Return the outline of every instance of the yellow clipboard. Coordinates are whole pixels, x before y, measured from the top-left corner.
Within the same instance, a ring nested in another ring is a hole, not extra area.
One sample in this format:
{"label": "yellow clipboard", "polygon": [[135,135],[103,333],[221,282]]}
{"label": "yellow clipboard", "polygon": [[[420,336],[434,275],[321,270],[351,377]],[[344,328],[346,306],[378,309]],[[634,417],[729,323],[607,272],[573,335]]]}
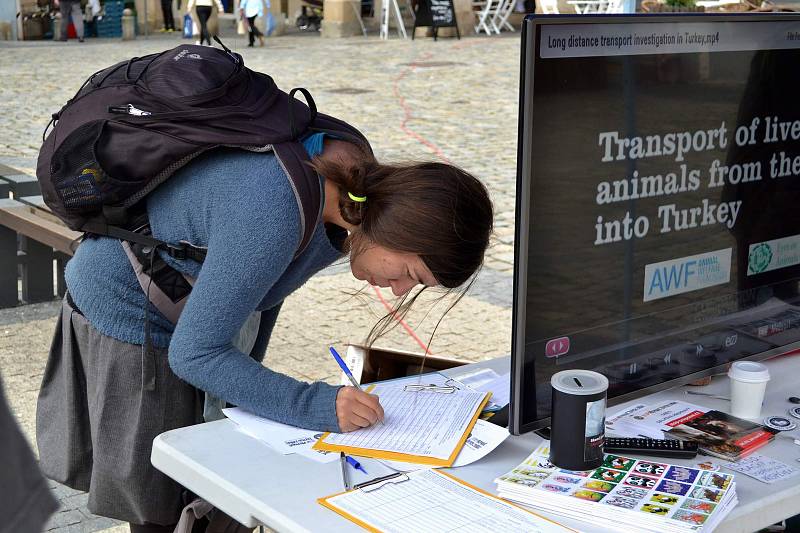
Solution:
{"label": "yellow clipboard", "polygon": [[[455,448],[449,457],[445,459],[375,449],[355,447],[326,443],[325,439],[332,433],[327,432],[319,438],[312,448],[320,451],[341,452],[362,457],[391,460],[442,467],[449,467],[454,463],[470,434],[481,413],[491,397],[491,392],[487,392],[466,428],[464,433],[459,440]],[[376,385],[372,385],[364,391],[369,392],[373,390]]]}
{"label": "yellow clipboard", "polygon": [[[575,530],[570,528],[514,503],[503,499],[450,474],[436,469],[435,472],[444,476],[459,484],[469,488],[479,493],[488,498],[502,502],[552,524],[560,528],[565,532],[579,533]],[[371,526],[364,522],[359,518],[330,502],[329,500],[333,498],[360,490],[357,488],[352,490],[340,492],[329,496],[318,498],[318,503],[368,531],[375,533],[383,533],[383,531]]]}

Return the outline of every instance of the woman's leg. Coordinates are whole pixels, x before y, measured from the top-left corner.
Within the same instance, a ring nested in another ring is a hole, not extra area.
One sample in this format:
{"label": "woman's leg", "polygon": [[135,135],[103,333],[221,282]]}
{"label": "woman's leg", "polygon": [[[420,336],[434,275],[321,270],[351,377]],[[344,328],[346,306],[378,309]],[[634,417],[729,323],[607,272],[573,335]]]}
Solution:
{"label": "woman's leg", "polygon": [[256,16],[248,18],[252,32],[251,43],[254,41],[253,36],[259,38],[260,46],[264,46],[264,38],[262,32],[258,28],[255,23]]}
{"label": "woman's leg", "polygon": [[209,31],[207,27],[207,23],[211,15],[212,9],[210,6],[197,6],[196,9],[200,26],[200,43],[203,44],[204,40],[208,42],[209,45],[211,45],[211,40]]}
{"label": "woman's leg", "polygon": [[248,46],[253,47],[254,45],[256,33],[258,31],[255,25],[255,20],[256,16],[251,17],[247,17],[248,25],[248,34],[249,42]]}
{"label": "woman's leg", "polygon": [[175,25],[170,23],[170,19],[172,18],[172,11],[171,0],[161,0],[162,16],[164,24],[164,32],[172,28],[170,27]]}

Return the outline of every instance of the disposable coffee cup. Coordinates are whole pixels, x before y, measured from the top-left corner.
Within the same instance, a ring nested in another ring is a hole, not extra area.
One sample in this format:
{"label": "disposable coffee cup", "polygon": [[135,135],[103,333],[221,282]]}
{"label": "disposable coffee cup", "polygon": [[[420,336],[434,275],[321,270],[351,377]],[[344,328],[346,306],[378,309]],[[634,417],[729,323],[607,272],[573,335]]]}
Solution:
{"label": "disposable coffee cup", "polygon": [[728,372],[730,383],[731,414],[736,417],[751,419],[756,419],[760,417],[762,405],[770,375],[766,366],[760,363],[749,361],[739,361],[732,364]]}

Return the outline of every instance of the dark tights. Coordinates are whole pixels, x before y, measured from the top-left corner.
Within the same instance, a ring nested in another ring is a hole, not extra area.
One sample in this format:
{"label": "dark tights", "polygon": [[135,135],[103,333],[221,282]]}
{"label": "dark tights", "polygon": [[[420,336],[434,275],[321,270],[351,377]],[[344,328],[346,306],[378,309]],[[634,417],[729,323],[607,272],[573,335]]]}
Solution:
{"label": "dark tights", "polygon": [[197,6],[196,9],[200,26],[200,44],[203,44],[204,40],[207,41],[208,45],[211,45],[211,41],[210,34],[207,28],[207,23],[211,15],[212,11],[212,6]]}

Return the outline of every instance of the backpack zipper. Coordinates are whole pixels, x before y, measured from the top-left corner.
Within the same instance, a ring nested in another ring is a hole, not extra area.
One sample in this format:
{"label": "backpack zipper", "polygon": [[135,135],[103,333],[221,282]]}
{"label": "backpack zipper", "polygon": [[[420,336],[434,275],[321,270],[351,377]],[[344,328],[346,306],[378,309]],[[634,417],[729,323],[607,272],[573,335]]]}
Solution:
{"label": "backpack zipper", "polygon": [[135,107],[131,104],[127,104],[126,106],[108,106],[108,113],[120,114],[124,114],[138,116],[147,116],[151,115],[151,112],[146,111],[139,109]]}

